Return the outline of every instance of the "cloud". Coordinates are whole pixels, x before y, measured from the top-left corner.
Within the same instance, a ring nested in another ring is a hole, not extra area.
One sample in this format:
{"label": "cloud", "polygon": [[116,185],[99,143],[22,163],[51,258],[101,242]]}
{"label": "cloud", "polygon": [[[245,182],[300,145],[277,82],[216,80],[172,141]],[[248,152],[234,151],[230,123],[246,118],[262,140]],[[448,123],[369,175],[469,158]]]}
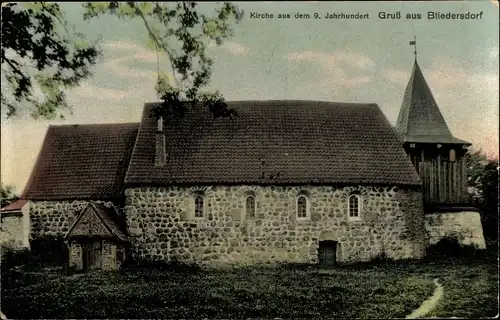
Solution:
{"label": "cloud", "polygon": [[227,42],[223,43],[222,48],[224,49],[231,54],[237,56],[248,56],[250,53],[250,48],[242,44],[234,42],[229,41],[225,41]]}
{"label": "cloud", "polygon": [[311,62],[320,66],[324,73],[323,77],[319,77],[317,84],[322,87],[353,88],[369,82],[370,82],[370,76],[364,75],[353,76],[345,70],[357,69],[363,71],[373,68],[376,64],[369,57],[359,52],[339,51],[332,53],[309,51],[301,51],[288,54],[287,59],[293,62],[302,62],[304,61]]}
{"label": "cloud", "polygon": [[491,60],[497,61],[499,56],[499,48],[497,47],[491,47],[487,55]]}
{"label": "cloud", "polygon": [[151,69],[151,71],[147,71],[141,70],[137,68],[131,68],[126,64],[134,61],[129,58],[118,58],[107,61],[103,63],[102,68],[110,71],[113,75],[118,76],[124,78],[155,78],[157,73],[156,67]]}
{"label": "cloud", "polygon": [[[132,81],[138,81],[138,78],[151,79],[156,78],[157,70],[156,64],[160,58],[162,67],[165,58],[164,54],[157,55],[156,51],[151,50],[136,42],[125,40],[119,41],[109,41],[103,44],[103,46],[106,52],[104,57],[115,57],[113,58],[109,58],[102,64],[102,68],[107,72],[110,72],[113,76],[117,76],[123,79],[129,79]],[[145,69],[138,67],[131,67],[130,65],[136,65],[140,63],[150,64],[151,65]]]}
{"label": "cloud", "polygon": [[383,71],[383,75],[385,79],[392,83],[397,84],[405,84],[409,81],[410,73],[405,70],[397,69],[389,69]]}
{"label": "cloud", "polygon": [[211,50],[217,49],[221,49],[227,52],[232,55],[237,56],[247,56],[251,54],[251,52],[250,48],[242,44],[236,42],[230,41],[226,41],[221,44],[223,45],[217,46],[217,45],[214,40],[207,43],[207,48]]}
{"label": "cloud", "polygon": [[148,49],[146,46],[141,45],[136,42],[124,40],[118,41],[109,41],[103,44],[103,46],[105,49],[114,51],[114,53],[120,53],[125,56],[130,60],[137,60],[145,62],[157,62],[157,54],[155,50]]}
{"label": "cloud", "polygon": [[288,59],[292,61],[311,61],[319,64],[331,70],[339,67],[339,65],[350,66],[354,66],[358,68],[365,69],[371,68],[375,66],[375,64],[371,58],[362,53],[349,51],[338,51],[334,53],[330,53],[311,51],[300,51],[288,54]]}
{"label": "cloud", "polygon": [[80,97],[90,98],[98,100],[110,100],[115,102],[120,100],[125,99],[132,97],[135,93],[129,90],[119,90],[101,87],[96,86],[89,82],[86,81],[81,83],[78,87],[70,91],[70,95],[71,95],[75,98],[82,98]]}

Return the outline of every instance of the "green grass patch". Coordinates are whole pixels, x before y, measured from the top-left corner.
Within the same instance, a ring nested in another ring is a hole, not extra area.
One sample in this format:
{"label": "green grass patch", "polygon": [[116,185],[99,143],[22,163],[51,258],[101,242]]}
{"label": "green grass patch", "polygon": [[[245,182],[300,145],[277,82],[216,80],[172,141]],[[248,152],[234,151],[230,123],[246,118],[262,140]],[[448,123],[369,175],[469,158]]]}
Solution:
{"label": "green grass patch", "polygon": [[307,266],[294,268],[286,267],[277,268],[251,267],[223,270],[195,270],[183,271],[179,268],[145,269],[132,269],[121,272],[95,272],[84,274],[69,274],[61,268],[15,269],[7,271],[2,270],[2,311],[10,318],[186,318],[192,319],[209,318],[315,318],[403,318],[419,306],[434,290],[433,278],[438,277],[445,288],[445,301],[436,308],[436,316],[481,316],[485,307],[492,309],[493,292],[497,287],[492,265],[457,263],[453,264],[439,263],[406,264],[383,263],[379,264],[324,270]]}

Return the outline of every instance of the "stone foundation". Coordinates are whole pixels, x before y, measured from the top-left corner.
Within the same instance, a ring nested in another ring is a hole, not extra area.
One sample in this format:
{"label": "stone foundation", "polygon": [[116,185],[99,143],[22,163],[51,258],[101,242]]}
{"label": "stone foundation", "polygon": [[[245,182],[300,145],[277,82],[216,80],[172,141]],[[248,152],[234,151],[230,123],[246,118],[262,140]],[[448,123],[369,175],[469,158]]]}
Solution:
{"label": "stone foundation", "polygon": [[[370,260],[383,253],[394,259],[422,258],[425,248],[425,232],[423,219],[422,198],[420,191],[403,190],[393,187],[365,187],[361,186],[340,188],[328,187],[301,187],[214,186],[206,188],[139,188],[126,190],[126,205],[124,209],[131,238],[132,252],[135,258],[147,260],[177,260],[182,262],[208,264],[230,263],[243,264],[287,262],[317,263],[319,239],[338,241],[337,260],[341,263]],[[350,220],[348,216],[348,196],[356,192],[361,198],[361,220]],[[297,218],[297,197],[300,193],[308,196],[308,218]],[[194,217],[195,205],[194,197],[201,193],[204,199],[204,216],[200,218]],[[246,216],[245,201],[248,195],[255,196],[256,210],[254,217]]]}
{"label": "stone foundation", "polygon": [[452,238],[456,238],[460,244],[467,245],[472,245],[479,249],[484,249],[486,248],[480,216],[478,212],[443,212],[439,213],[425,214],[425,227],[428,234],[428,244],[431,245],[438,243],[442,239],[446,237]]}

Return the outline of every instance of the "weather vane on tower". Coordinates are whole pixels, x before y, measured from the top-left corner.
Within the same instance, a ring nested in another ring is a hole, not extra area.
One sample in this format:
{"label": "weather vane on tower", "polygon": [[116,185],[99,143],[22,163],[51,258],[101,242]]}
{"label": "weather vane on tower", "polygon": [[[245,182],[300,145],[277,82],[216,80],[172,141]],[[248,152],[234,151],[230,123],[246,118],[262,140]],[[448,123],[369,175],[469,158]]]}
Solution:
{"label": "weather vane on tower", "polygon": [[414,45],[412,46],[414,46],[414,50],[415,62],[417,59],[417,51],[416,40],[416,36],[414,36],[414,40],[409,42],[410,46]]}

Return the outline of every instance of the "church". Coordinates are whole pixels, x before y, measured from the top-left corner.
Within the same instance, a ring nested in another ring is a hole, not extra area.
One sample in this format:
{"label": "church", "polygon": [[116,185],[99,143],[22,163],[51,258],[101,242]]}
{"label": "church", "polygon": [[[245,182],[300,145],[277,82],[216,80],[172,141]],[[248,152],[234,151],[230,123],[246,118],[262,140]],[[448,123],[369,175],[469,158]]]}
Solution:
{"label": "church", "polygon": [[118,269],[127,256],[139,261],[177,261],[202,265],[300,263],[318,263],[326,267],[373,259],[383,255],[393,259],[419,259],[424,257],[427,247],[445,237],[456,237],[463,243],[485,248],[479,214],[467,201],[465,154],[470,144],[452,135],[415,58],[395,128],[390,123],[377,104],[343,103],[319,101],[229,101],[228,106],[237,112],[234,118],[214,118],[205,108],[195,107],[180,118],[165,119],[153,116],[154,103],[145,103],[140,123],[50,126],[30,178],[20,200],[1,210],[2,224],[11,228],[10,233],[2,232],[2,237],[15,236],[20,247],[30,245],[26,240],[48,235],[64,236],[69,252],[69,265],[78,269]]}

